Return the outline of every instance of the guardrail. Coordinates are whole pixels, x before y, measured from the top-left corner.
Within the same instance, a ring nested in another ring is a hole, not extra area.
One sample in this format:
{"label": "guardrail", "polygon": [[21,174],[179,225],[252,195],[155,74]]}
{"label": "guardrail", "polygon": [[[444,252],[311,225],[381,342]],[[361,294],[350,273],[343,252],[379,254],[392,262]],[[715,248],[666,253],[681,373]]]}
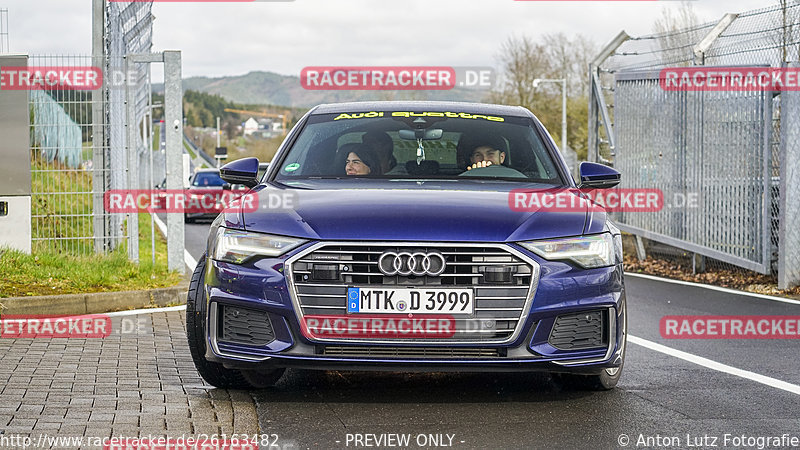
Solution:
{"label": "guardrail", "polygon": [[184,140],[200,158],[201,158],[211,167],[217,167],[217,161],[202,150],[202,149],[197,147],[188,137],[184,132]]}

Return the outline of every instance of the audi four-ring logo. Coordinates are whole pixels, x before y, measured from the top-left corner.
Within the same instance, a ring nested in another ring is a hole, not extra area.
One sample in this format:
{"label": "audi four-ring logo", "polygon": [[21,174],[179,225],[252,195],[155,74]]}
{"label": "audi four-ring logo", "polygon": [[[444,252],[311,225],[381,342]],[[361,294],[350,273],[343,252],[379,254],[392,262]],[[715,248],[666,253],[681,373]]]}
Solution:
{"label": "audi four-ring logo", "polygon": [[444,256],[440,252],[404,251],[400,252],[388,251],[382,254],[378,261],[379,270],[385,275],[390,276],[398,275],[407,276],[411,275],[420,276],[437,276],[443,273],[446,267],[446,261]]}

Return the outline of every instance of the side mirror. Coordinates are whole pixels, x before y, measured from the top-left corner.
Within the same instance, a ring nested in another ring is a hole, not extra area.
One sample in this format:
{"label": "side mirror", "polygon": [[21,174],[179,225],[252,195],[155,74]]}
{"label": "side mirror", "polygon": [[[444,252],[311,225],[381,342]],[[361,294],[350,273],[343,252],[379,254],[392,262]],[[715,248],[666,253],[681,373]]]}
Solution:
{"label": "side mirror", "polygon": [[231,184],[243,184],[250,188],[257,186],[259,182],[257,175],[258,174],[259,160],[254,157],[250,157],[231,162],[223,166],[220,170],[220,175],[223,180]]}
{"label": "side mirror", "polygon": [[601,164],[588,162],[582,162],[579,167],[580,179],[579,188],[598,189],[606,189],[611,188],[619,184],[621,180],[621,174],[612,168]]}

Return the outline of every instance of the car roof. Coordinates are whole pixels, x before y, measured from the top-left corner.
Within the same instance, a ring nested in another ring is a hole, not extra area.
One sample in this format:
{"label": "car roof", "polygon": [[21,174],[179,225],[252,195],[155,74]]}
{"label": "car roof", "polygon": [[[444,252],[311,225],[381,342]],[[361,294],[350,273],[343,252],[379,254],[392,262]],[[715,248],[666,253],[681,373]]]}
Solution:
{"label": "car roof", "polygon": [[392,110],[399,111],[407,110],[412,112],[425,110],[436,112],[468,112],[474,114],[484,114],[527,117],[533,117],[532,113],[523,107],[478,103],[443,101],[370,101],[368,102],[350,102],[319,105],[311,110],[311,114],[321,114],[344,113],[378,111]]}

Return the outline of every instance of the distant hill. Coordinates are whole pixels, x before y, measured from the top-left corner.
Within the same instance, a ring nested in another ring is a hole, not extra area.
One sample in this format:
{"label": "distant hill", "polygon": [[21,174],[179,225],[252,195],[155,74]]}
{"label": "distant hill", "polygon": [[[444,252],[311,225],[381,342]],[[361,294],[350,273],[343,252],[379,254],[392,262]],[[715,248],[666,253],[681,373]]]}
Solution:
{"label": "distant hill", "polygon": [[[219,95],[229,101],[244,104],[264,104],[303,108],[309,108],[318,104],[351,101],[378,100],[443,100],[479,102],[486,96],[485,92],[461,88],[444,91],[316,91],[303,89],[299,77],[282,75],[270,72],[255,71],[244,75],[213,78],[203,77],[193,77],[184,79],[184,90],[192,90]],[[163,84],[155,87],[158,92],[163,92]]]}

